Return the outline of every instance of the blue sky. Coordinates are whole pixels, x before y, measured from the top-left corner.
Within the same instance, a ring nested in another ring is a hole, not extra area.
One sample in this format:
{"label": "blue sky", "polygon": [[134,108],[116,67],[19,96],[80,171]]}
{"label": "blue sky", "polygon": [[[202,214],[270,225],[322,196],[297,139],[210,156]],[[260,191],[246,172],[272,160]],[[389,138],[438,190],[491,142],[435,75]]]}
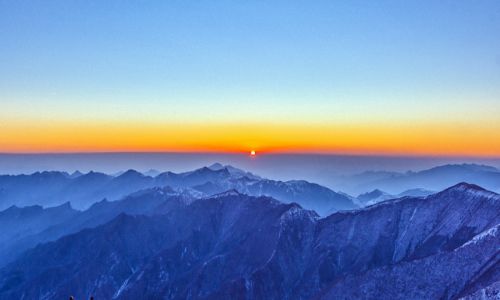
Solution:
{"label": "blue sky", "polygon": [[500,106],[500,3],[495,1],[28,1],[0,1],[0,99],[2,106],[0,117],[19,120],[128,120],[132,122],[191,119],[210,122],[276,122],[300,124],[337,122],[344,123],[398,123],[410,120],[416,124],[441,120],[448,122],[485,122],[486,126],[497,125]]}

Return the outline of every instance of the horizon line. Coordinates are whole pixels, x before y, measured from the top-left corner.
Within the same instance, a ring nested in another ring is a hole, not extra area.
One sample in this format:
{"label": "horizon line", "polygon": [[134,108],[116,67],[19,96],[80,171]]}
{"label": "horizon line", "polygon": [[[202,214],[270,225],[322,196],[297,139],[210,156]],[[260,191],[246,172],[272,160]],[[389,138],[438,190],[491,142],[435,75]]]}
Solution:
{"label": "horizon line", "polygon": [[[359,157],[383,157],[406,158],[444,158],[467,159],[500,159],[500,154],[497,156],[493,155],[469,154],[447,154],[439,153],[435,154],[417,153],[388,153],[374,152],[370,153],[356,152],[351,153],[347,152],[309,151],[311,152],[301,151],[296,152],[292,151],[257,151],[257,157],[262,156],[316,156]],[[46,155],[59,155],[63,156],[68,155],[112,155],[135,154],[154,154],[177,155],[220,155],[243,156],[250,156],[250,151],[163,151],[162,150],[156,151],[152,150],[144,151],[123,151],[104,150],[100,151],[63,151],[18,152],[4,152],[0,151],[0,155],[25,155],[29,156]]]}

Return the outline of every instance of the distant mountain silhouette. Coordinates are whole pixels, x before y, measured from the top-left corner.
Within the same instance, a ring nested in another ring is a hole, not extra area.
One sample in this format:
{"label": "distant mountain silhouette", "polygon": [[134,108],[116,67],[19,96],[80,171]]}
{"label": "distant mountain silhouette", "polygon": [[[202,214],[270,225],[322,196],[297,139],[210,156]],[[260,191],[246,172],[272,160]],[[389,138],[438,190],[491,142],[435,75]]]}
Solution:
{"label": "distant mountain silhouette", "polygon": [[263,178],[250,172],[245,171],[234,167],[230,165],[223,165],[219,163],[215,163],[208,167],[209,169],[216,170],[227,169],[233,176],[240,177],[245,177],[250,179],[257,180],[263,179]]}
{"label": "distant mountain silhouette", "polygon": [[152,177],[155,177],[161,173],[160,171],[154,169],[150,169],[147,171],[142,173],[144,174],[144,175]]}
{"label": "distant mountain silhouette", "polygon": [[169,186],[177,190],[191,189],[193,194],[197,193],[198,197],[204,197],[230,189],[235,189],[244,193],[257,196],[262,195],[268,195],[286,203],[296,202],[309,209],[313,209],[323,215],[329,212],[347,209],[353,209],[357,207],[348,196],[333,191],[325,187],[304,181],[290,181],[284,182],[264,179],[256,175],[231,166],[224,166],[216,163],[209,167],[205,167],[188,172],[181,173],[163,172],[154,177],[148,176],[134,170],[125,171],[116,176],[95,172],[75,176],[60,172],[46,172],[29,175],[7,176],[0,176],[0,209],[15,204],[19,206],[24,206],[36,204],[44,206],[54,206],[64,202],[70,201],[75,208],[84,209],[105,198],[111,201],[118,200],[131,193],[144,189]]}
{"label": "distant mountain silhouette", "polygon": [[180,173],[165,172],[157,176],[155,179],[169,186],[177,188],[191,188],[206,196],[223,192],[230,189],[234,189],[246,194],[257,196],[264,195],[273,197],[285,203],[296,202],[309,209],[314,209],[319,213],[324,215],[328,212],[346,209],[353,209],[357,207],[349,197],[333,191],[325,187],[304,181],[289,181],[285,182],[265,179],[251,173],[229,166],[223,166],[219,164],[215,164],[209,167],[204,167],[190,172]]}
{"label": "distant mountain silhouette", "polygon": [[178,201],[188,203],[194,200],[193,196],[187,193],[180,193],[168,187],[164,188],[154,188],[133,193],[119,201],[111,201],[103,200],[94,204],[88,209],[84,211],[73,210],[68,203],[58,207],[44,209],[39,206],[26,207],[22,208],[12,207],[0,213],[0,226],[2,226],[2,232],[0,236],[0,266],[12,260],[25,250],[39,243],[55,240],[65,235],[75,233],[83,229],[96,227],[109,221],[122,213],[133,215],[149,215],[158,214],[168,209],[169,205]]}
{"label": "distant mountain silhouette", "polygon": [[373,190],[373,191],[365,193],[358,195],[356,199],[364,206],[377,203],[385,200],[393,198],[398,198],[391,195],[378,189]]}
{"label": "distant mountain silhouette", "polygon": [[428,196],[435,193],[436,192],[420,188],[414,188],[405,191],[397,195],[397,198],[402,197],[410,196],[413,197],[423,197]]}
{"label": "distant mountain silhouette", "polygon": [[20,237],[27,236],[39,233],[51,226],[72,220],[79,212],[71,208],[70,204],[68,202],[57,207],[53,207],[44,209],[40,206],[30,206],[21,208],[14,206],[0,212],[0,249],[4,246],[11,243]]}
{"label": "distant mountain silhouette", "polygon": [[392,195],[378,189],[373,190],[373,191],[361,194],[356,197],[356,203],[360,206],[367,206],[371,205],[390,199],[394,199],[404,197],[423,197],[428,196],[434,193],[434,192],[423,189],[415,188],[417,189],[410,189],[396,195]]}
{"label": "distant mountain silhouette", "polygon": [[243,193],[256,196],[263,195],[271,196],[285,203],[296,202],[307,209],[313,209],[321,215],[325,215],[340,210],[352,209],[392,198],[404,196],[425,196],[461,181],[475,183],[494,191],[500,190],[500,171],[494,167],[470,164],[441,166],[418,172],[397,173],[391,172],[368,172],[343,178],[344,182],[339,182],[339,187],[343,187],[349,192],[361,190],[360,194],[369,193],[375,190],[383,191],[386,195],[366,199],[370,194],[364,196],[365,200],[353,198],[347,195],[307,181],[295,180],[285,182],[263,178],[259,176],[231,166],[216,163],[210,166],[183,173],[163,172],[154,177],[148,176],[134,170],[125,171],[116,176],[95,172],[90,172],[86,174],[74,173],[70,175],[64,172],[39,172],[29,175],[0,175],[0,209],[5,209],[13,205],[22,206],[40,205],[45,207],[59,205],[67,201],[77,209],[84,209],[105,198],[111,201],[118,200],[133,192],[144,189],[169,186],[175,189],[191,189],[193,194],[197,193],[199,197],[204,197],[230,189],[235,189]]}
{"label": "distant mountain silhouette", "polygon": [[82,300],[93,294],[97,299],[291,299],[331,298],[348,299],[362,298],[383,299],[453,299],[474,294],[494,286],[499,280],[499,250],[500,196],[472,184],[460,183],[441,192],[425,197],[406,197],[382,202],[360,210],[339,212],[324,218],[293,203],[286,204],[268,197],[251,197],[234,190],[192,201],[163,201],[157,214],[131,215],[120,214],[105,224],[92,229],[87,229],[35,247],[4,268],[0,269],[0,299],[63,299],[71,294]]}
{"label": "distant mountain silhouette", "polygon": [[73,207],[80,209],[84,209],[88,207],[92,204],[104,198],[115,200],[140,189],[151,187],[155,186],[153,178],[137,174],[123,174],[117,177],[110,176],[102,173],[92,172],[77,176],[70,176],[63,172],[39,172],[29,175],[16,175],[18,176],[4,175],[0,175],[0,208],[5,208],[12,205],[23,206],[33,205],[52,206],[58,205],[65,202],[70,202]]}
{"label": "distant mountain silhouette", "polygon": [[388,172],[384,171],[380,172],[371,171],[351,176],[346,176],[335,181],[336,186],[347,193],[358,194],[365,193],[377,189],[384,191],[390,194],[397,195],[407,190],[418,188],[433,191],[441,190],[459,182],[468,182],[477,184],[493,191],[500,191],[500,170],[490,166],[471,164],[452,164],[435,167],[430,169],[417,172],[408,172],[404,173]]}

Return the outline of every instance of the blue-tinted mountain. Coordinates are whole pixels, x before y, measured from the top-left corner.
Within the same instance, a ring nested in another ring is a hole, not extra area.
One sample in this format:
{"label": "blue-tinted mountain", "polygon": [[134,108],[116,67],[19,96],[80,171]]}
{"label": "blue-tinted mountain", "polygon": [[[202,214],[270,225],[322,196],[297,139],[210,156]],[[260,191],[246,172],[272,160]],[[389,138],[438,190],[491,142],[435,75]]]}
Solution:
{"label": "blue-tinted mountain", "polygon": [[83,209],[88,207],[92,204],[105,198],[115,200],[140,189],[154,186],[152,178],[141,175],[127,174],[123,174],[122,176],[114,177],[101,173],[93,172],[77,176],[72,176],[62,172],[39,172],[29,175],[20,175],[14,176],[6,175],[0,176],[0,208],[5,208],[14,205],[19,206],[40,205],[45,207],[58,205],[65,202],[71,202],[72,206],[76,208]]}
{"label": "blue-tinted mountain", "polygon": [[223,165],[219,163],[215,163],[208,167],[209,169],[216,170],[227,169],[231,175],[235,176],[236,177],[245,177],[250,179],[257,180],[263,179],[263,178],[250,172],[248,172],[238,168],[236,168],[230,165]]}
{"label": "blue-tinted mountain", "polygon": [[378,189],[373,190],[373,191],[361,194],[356,197],[356,198],[362,206],[366,206],[380,202],[389,199],[391,199],[398,198],[391,195]]}
{"label": "blue-tinted mountain", "polygon": [[168,186],[178,190],[190,190],[199,197],[205,197],[231,189],[235,189],[243,193],[256,196],[267,195],[286,203],[296,202],[306,208],[315,210],[322,215],[336,211],[357,208],[350,197],[314,183],[299,180],[286,182],[264,179],[256,175],[231,166],[224,166],[220,164],[214,164],[209,167],[205,167],[188,172],[181,173],[165,172],[154,177],[148,176],[134,170],[122,171],[117,177],[97,172],[90,172],[86,174],[69,174],[62,172],[49,172],[35,173],[31,175],[5,176],[0,176],[0,209],[15,205],[19,206],[40,205],[45,207],[59,205],[65,202],[70,202],[72,206],[78,209],[86,209],[105,198],[111,201],[119,200],[129,194],[140,190],[158,187],[162,188]]}
{"label": "blue-tinted mountain", "polygon": [[[457,299],[460,295],[472,299],[498,299],[500,292],[498,285],[500,282],[498,250],[500,246],[500,225],[496,225],[474,237],[473,239],[452,251],[439,253],[416,260],[406,261],[393,266],[387,266],[376,268],[360,274],[350,274],[341,278],[322,294],[321,299],[359,299],[363,298],[392,299]],[[494,286],[497,286],[493,290],[489,290]],[[487,297],[488,291],[492,293]]]}
{"label": "blue-tinted mountain", "polygon": [[207,167],[201,168],[190,172],[180,173],[167,172],[159,174],[156,179],[166,185],[174,187],[184,187],[182,188],[190,187],[206,183],[207,182],[217,182],[224,181],[232,177],[230,172],[225,168],[218,170],[213,170]]}
{"label": "blue-tinted mountain", "polygon": [[152,177],[155,177],[161,173],[160,171],[154,169],[150,169],[147,171],[143,172],[144,175]]}
{"label": "blue-tinted mountain", "polygon": [[356,209],[358,206],[354,204],[351,198],[344,194],[338,193],[320,185],[301,180],[285,181],[287,182],[265,179],[256,180],[245,176],[237,178],[231,177],[220,180],[209,181],[199,185],[191,187],[207,195],[219,193],[229,189],[234,189],[246,194],[256,196],[264,195],[272,197],[286,203],[296,202],[305,208],[313,210],[322,215],[340,210]]}
{"label": "blue-tinted mountain", "polygon": [[35,206],[21,207],[13,206],[0,212],[0,229],[0,248],[5,245],[11,243],[15,240],[21,237],[37,234],[54,225],[64,223],[74,218],[79,212],[71,208],[70,204],[68,202],[57,207],[44,208],[40,206]]}
{"label": "blue-tinted mountain", "polygon": [[301,180],[286,181],[286,182],[270,180],[261,180],[245,186],[246,188],[236,188],[251,195],[266,195],[277,199],[285,203],[289,203],[294,202],[299,204],[304,208],[316,211],[318,214],[323,215],[341,210],[350,210],[358,207],[349,197],[343,194],[335,192],[325,187],[316,184]]}
{"label": "blue-tinted mountain", "polygon": [[[85,199],[88,201],[94,194],[98,197],[96,190],[103,188],[104,185],[113,178],[101,173],[91,172],[87,174],[76,176],[69,175],[65,172],[47,171],[45,172],[37,172],[30,175],[0,175],[0,209],[4,209],[13,205],[20,207],[37,205],[45,207],[56,206],[66,202],[71,202],[73,207],[80,208],[80,199]],[[91,199],[95,202],[103,198]]]}
{"label": "blue-tinted mountain", "polygon": [[392,195],[383,191],[376,189],[370,192],[364,193],[357,196],[355,200],[358,205],[363,207],[375,204],[386,200],[399,198],[406,197],[423,197],[428,196],[436,192],[429,191],[424,189],[416,188],[414,189],[410,189],[403,192],[397,195]]}
{"label": "blue-tinted mountain", "polygon": [[84,174],[77,170],[75,171],[68,176],[71,178],[76,178],[83,175]]}
{"label": "blue-tinted mountain", "polygon": [[0,209],[4,209],[14,205],[19,207],[35,205],[54,206],[66,202],[65,200],[54,199],[63,186],[66,186],[71,180],[67,173],[61,172],[37,172],[30,175],[0,175]]}
{"label": "blue-tinted mountain", "polygon": [[12,207],[0,213],[0,225],[2,225],[2,235],[10,239],[1,239],[5,242],[0,244],[0,266],[12,260],[25,250],[40,243],[55,240],[63,236],[74,233],[87,228],[93,228],[108,222],[120,214],[125,213],[132,215],[152,215],[167,211],[171,205],[176,205],[180,203],[188,203],[194,200],[193,196],[188,193],[181,193],[167,187],[143,190],[132,194],[118,201],[111,201],[103,200],[94,204],[88,209],[84,211],[74,211],[67,203],[59,207],[44,209],[38,206],[22,208]]}
{"label": "blue-tinted mountain", "polygon": [[438,191],[455,184],[459,182],[467,182],[479,185],[489,190],[496,191],[500,191],[500,171],[496,168],[489,166],[473,164],[451,164],[435,167],[430,169],[417,172],[395,173],[397,172],[366,172],[361,174],[345,177],[336,181],[336,185],[340,189],[348,193],[357,194],[368,192],[375,189],[379,189],[393,195],[398,195],[406,190],[418,188],[433,191]]}
{"label": "blue-tinted mountain", "polygon": [[188,188],[200,192],[199,197],[208,196],[223,192],[230,189],[234,189],[246,194],[255,196],[259,196],[263,195],[272,197],[286,203],[296,202],[305,208],[314,210],[322,215],[340,210],[356,209],[358,206],[353,203],[351,198],[345,195],[316,184],[301,180],[288,181],[284,182],[262,178],[256,175],[231,166],[216,163],[208,167],[204,167],[193,171],[181,173],[166,172],[158,175],[155,179],[157,185],[165,185],[180,189],[184,189]]}
{"label": "blue-tinted mountain", "polygon": [[500,221],[500,196],[474,185],[463,183],[427,197],[408,197],[386,201],[360,210],[339,212],[324,218],[293,203],[286,204],[268,197],[254,197],[241,194],[235,190],[190,202],[178,202],[156,215],[130,216],[121,214],[108,223],[67,236],[56,241],[37,246],[0,271],[0,299],[62,299],[71,294],[80,300],[92,295],[99,299],[310,299],[318,296],[327,299],[454,299],[471,295],[492,287],[499,281],[498,228]]}
{"label": "blue-tinted mountain", "polygon": [[406,196],[415,197],[423,197],[428,196],[435,193],[436,192],[420,188],[412,188],[414,189],[410,189],[398,194],[395,198],[408,197]]}
{"label": "blue-tinted mountain", "polygon": [[333,191],[320,185],[302,180],[281,181],[265,179],[251,173],[229,166],[223,166],[220,164],[215,164],[211,166],[203,168],[190,172],[178,174],[169,172],[158,176],[164,178],[166,184],[176,187],[189,187],[207,196],[223,192],[230,189],[234,189],[242,193],[255,196],[269,196],[286,203],[296,202],[306,209],[314,210],[321,215],[341,210],[346,210],[358,208],[349,196]]}

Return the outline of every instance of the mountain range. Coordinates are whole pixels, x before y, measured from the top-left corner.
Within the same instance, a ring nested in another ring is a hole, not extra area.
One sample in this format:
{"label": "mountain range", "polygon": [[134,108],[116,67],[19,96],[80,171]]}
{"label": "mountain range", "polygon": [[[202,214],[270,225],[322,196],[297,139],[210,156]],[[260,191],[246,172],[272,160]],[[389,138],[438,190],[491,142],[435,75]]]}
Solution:
{"label": "mountain range", "polygon": [[[461,183],[438,193],[423,197],[405,197],[386,201],[361,209],[339,212],[323,217],[294,203],[283,203],[267,196],[252,197],[232,190],[209,197],[199,198],[166,196],[150,202],[149,208],[137,213],[121,213],[96,227],[85,229],[39,245],[25,252],[0,270],[0,299],[61,299],[71,294],[82,300],[92,295],[98,299],[309,299],[455,299],[494,292],[500,280],[499,256],[500,196],[471,184]],[[136,205],[161,192],[160,188],[136,194]],[[110,205],[105,202],[96,205]]]}
{"label": "mountain range", "polygon": [[75,233],[87,228],[93,228],[108,222],[120,214],[125,213],[133,215],[150,215],[158,213],[169,207],[163,203],[168,199],[170,204],[178,201],[188,203],[194,199],[190,194],[177,192],[166,186],[165,188],[152,188],[134,193],[118,201],[111,201],[103,200],[94,204],[86,210],[82,211],[74,210],[68,202],[58,207],[44,209],[38,206],[18,208],[14,206],[0,213],[0,225],[2,225],[2,233],[0,247],[0,267],[14,259],[25,250],[44,242],[52,241],[69,234]]}
{"label": "mountain range", "polygon": [[467,182],[476,184],[493,191],[500,192],[500,170],[494,167],[484,165],[472,164],[448,164],[416,172],[410,171],[404,173],[384,171],[369,171],[358,174],[338,177],[332,180],[332,184],[338,189],[349,194],[360,194],[369,192],[378,189],[393,195],[397,195],[405,191],[417,188],[432,191],[438,191],[459,182]]}
{"label": "mountain range", "polygon": [[349,196],[333,191],[328,188],[302,180],[288,181],[281,181],[266,179],[231,166],[223,166],[219,163],[184,173],[162,172],[154,177],[148,176],[134,170],[129,170],[113,176],[96,172],[90,172],[86,174],[76,173],[70,174],[63,172],[39,172],[29,175],[0,175],[0,208],[5,209],[12,205],[22,206],[39,205],[46,207],[59,205],[68,201],[75,209],[85,209],[104,199],[111,201],[118,200],[136,191],[157,187],[163,188],[167,186],[184,193],[189,193],[197,197],[205,197],[231,189],[235,189],[243,193],[256,196],[265,195],[273,197],[285,203],[297,202],[306,208],[315,210],[322,215],[344,209],[352,209],[357,207]]}
{"label": "mountain range", "polygon": [[[421,187],[433,181],[432,188],[465,176],[495,186],[498,170],[487,166],[469,165],[447,165],[424,171],[389,175],[385,172],[357,175],[366,179],[366,189],[377,182],[377,188],[355,197],[303,180],[280,181],[268,179],[234,167],[217,164],[182,173],[147,171],[152,177],[133,170],[110,175],[99,173],[36,172],[30,175],[0,175],[0,203],[5,209],[0,212],[0,299],[59,299],[74,295],[79,299],[93,296],[99,299],[440,299],[495,299],[500,296],[499,248],[500,196],[474,184],[458,183],[437,193]],[[400,193],[385,192],[395,182],[401,183]]]}
{"label": "mountain range", "polygon": [[355,203],[362,207],[371,205],[390,199],[394,199],[408,196],[417,197],[423,197],[428,196],[435,193],[435,192],[419,188],[410,189],[396,195],[392,195],[383,191],[376,189],[370,192],[365,193],[358,195],[355,199]]}

